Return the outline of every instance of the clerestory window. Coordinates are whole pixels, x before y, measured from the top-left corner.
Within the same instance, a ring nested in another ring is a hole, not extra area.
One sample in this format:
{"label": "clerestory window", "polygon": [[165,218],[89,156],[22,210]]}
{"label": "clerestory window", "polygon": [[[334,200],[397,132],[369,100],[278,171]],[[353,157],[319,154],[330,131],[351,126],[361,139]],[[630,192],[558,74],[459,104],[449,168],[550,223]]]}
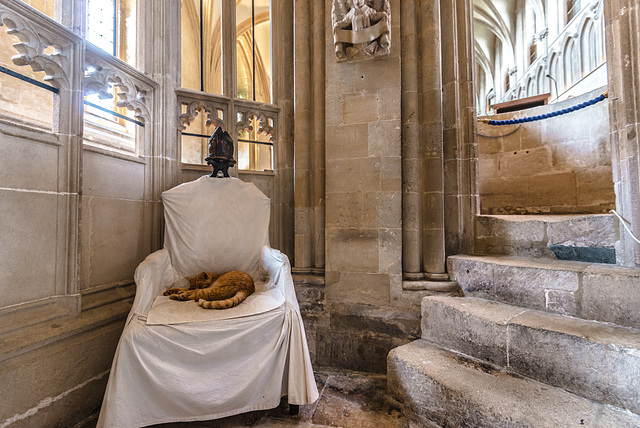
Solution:
{"label": "clerestory window", "polygon": [[[269,0],[182,0],[181,15],[181,88],[203,92],[199,99],[219,106],[196,108],[196,115],[201,116],[189,120],[182,135],[182,163],[202,164],[206,155],[208,137],[216,127],[222,125],[235,139],[237,150],[238,169],[252,171],[272,171],[274,166],[273,151],[275,122],[277,118],[277,110],[270,106],[273,102],[271,4]],[[188,113],[187,105],[183,103],[183,115]],[[205,110],[208,116],[204,118]]]}

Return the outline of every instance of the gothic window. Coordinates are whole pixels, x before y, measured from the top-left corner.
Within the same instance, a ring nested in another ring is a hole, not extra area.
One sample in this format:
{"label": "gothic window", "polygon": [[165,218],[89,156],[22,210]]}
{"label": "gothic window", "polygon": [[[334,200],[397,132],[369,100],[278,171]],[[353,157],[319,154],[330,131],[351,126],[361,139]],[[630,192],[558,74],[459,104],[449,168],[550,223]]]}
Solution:
{"label": "gothic window", "polygon": [[598,48],[596,38],[596,33],[592,20],[587,20],[584,25],[581,35],[580,44],[580,51],[582,76],[584,76],[596,68],[597,64]]}
{"label": "gothic window", "polygon": [[566,0],[565,5],[565,15],[566,19],[565,22],[568,23],[570,22],[580,9],[580,0]]}
{"label": "gothic window", "polygon": [[576,83],[579,77],[579,65],[576,48],[575,47],[575,40],[570,39],[566,42],[563,55],[564,77],[564,88],[568,89],[575,83]]}
{"label": "gothic window", "polygon": [[536,81],[537,91],[538,94],[542,94],[545,90],[545,81],[543,69],[544,68],[540,67],[538,69]]}
{"label": "gothic window", "polygon": [[[561,73],[559,71],[559,57],[556,53],[552,53],[549,63],[548,73],[550,82],[549,83],[550,92],[552,93],[552,98],[557,99],[560,95],[559,91],[563,84],[562,79]],[[553,90],[551,89],[551,85],[553,85]]]}
{"label": "gothic window", "polygon": [[[136,0],[87,0],[86,7],[86,40],[103,51],[135,67],[136,37]],[[131,111],[117,104],[120,100],[119,89],[111,83],[106,83],[106,90],[99,94],[95,93],[85,96],[85,142],[128,152],[135,152],[136,122]],[[93,66],[87,66],[84,75],[88,76],[97,71]],[[88,47],[87,56],[91,56],[92,49]]]}
{"label": "gothic window", "polygon": [[239,0],[236,7],[236,44],[237,66],[237,94],[238,98],[248,99],[267,103],[271,103],[271,40],[270,7],[269,0]]}
{"label": "gothic window", "polygon": [[529,46],[529,65],[533,64],[536,61],[537,57],[537,45],[534,39]]}
{"label": "gothic window", "polygon": [[182,87],[196,90],[213,94],[223,94],[222,51],[222,6],[220,0],[182,0],[182,13],[181,20],[182,26],[181,41]]}
{"label": "gothic window", "polygon": [[87,0],[86,7],[86,39],[96,46],[135,67],[136,37],[136,0]]}
{"label": "gothic window", "polygon": [[[216,124],[226,127],[237,143],[238,170],[267,171],[274,170],[273,147],[277,111],[268,106],[274,102],[272,95],[272,58],[271,45],[272,33],[270,0],[182,0],[182,88],[204,92],[211,102],[223,103],[228,114]],[[205,138],[213,132],[211,125],[216,121],[197,119],[187,111],[183,111],[185,128],[182,134],[182,163],[199,164],[204,162],[206,143]]]}

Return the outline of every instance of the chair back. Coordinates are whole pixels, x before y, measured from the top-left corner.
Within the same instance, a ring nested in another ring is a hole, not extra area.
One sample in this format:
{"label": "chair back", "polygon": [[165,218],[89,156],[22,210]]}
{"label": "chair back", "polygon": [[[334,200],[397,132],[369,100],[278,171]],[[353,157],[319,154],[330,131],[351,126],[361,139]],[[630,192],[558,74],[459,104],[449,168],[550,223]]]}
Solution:
{"label": "chair back", "polygon": [[251,274],[257,281],[262,248],[269,244],[268,235],[270,212],[270,201],[253,183],[247,183],[235,178],[215,178],[204,176],[197,180],[179,185],[162,194],[165,217],[165,231],[164,246],[169,252],[174,269],[182,276],[192,276],[202,272],[224,273],[233,270],[240,270]]}

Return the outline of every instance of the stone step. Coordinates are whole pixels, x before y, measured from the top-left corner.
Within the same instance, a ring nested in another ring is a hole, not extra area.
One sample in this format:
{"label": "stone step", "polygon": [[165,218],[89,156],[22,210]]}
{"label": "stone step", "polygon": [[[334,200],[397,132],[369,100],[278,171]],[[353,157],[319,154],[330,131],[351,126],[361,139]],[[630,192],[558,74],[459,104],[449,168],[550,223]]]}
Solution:
{"label": "stone step", "polygon": [[530,379],[514,376],[456,353],[437,348],[425,340],[419,340],[394,349],[389,353],[387,373],[388,388],[395,399],[409,407],[410,411],[420,419],[420,426],[439,426],[444,428],[473,427],[531,427],[542,428],[573,427],[640,427],[640,416],[626,410],[588,400],[566,391]]}
{"label": "stone step", "polygon": [[533,257],[602,263],[615,263],[615,245],[619,238],[619,225],[613,214],[593,214],[591,215],[480,215],[476,217],[475,246],[477,254],[498,255],[509,255],[521,257]]}
{"label": "stone step", "polygon": [[516,373],[566,390],[593,400],[628,409],[640,415],[640,330],[526,309],[481,299],[440,296],[430,296],[422,299],[422,338],[448,349],[462,353],[505,369],[511,373]]}
{"label": "stone step", "polygon": [[628,268],[614,265],[514,257],[508,256],[479,256],[457,255],[448,257],[448,270],[452,279],[459,283],[465,295],[499,301],[522,307],[541,310],[588,319],[614,323],[640,329],[640,269]]}

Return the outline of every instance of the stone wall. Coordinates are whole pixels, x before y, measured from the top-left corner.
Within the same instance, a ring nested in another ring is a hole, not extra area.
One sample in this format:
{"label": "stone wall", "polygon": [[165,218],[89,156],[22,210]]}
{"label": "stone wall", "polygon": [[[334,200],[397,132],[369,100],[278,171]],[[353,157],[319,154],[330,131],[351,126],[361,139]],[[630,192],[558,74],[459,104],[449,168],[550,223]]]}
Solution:
{"label": "stone wall", "polygon": [[[400,80],[399,3],[392,2],[391,54],[385,57],[351,62],[337,63],[334,57],[333,37],[330,24],[326,25],[326,194],[326,268],[327,298],[330,302],[390,305],[390,289],[401,285],[401,254],[402,188],[401,177]],[[331,2],[326,2],[326,16],[329,20]]]}
{"label": "stone wall", "polygon": [[[158,248],[161,225],[157,213],[164,166],[170,154],[162,156],[155,105],[158,84],[142,73],[87,44],[84,39],[64,26],[16,1],[2,0],[0,4],[1,41],[5,45],[7,29],[19,36],[24,54],[11,68],[46,81],[59,92],[44,98],[33,85],[2,75],[2,92],[7,96],[9,86],[22,92],[21,110],[0,111],[0,204],[2,213],[0,255],[3,274],[0,280],[0,426],[70,426],[99,408],[116,346],[135,293],[133,278],[135,268],[149,253]],[[128,99],[119,101],[137,110],[136,118],[145,124],[136,128],[135,151],[130,151],[90,141],[83,117],[83,96],[98,87],[103,91],[109,82],[128,82]],[[82,72],[87,62],[104,74],[95,79]],[[71,26],[84,19],[83,14],[65,15]],[[8,57],[18,54],[12,46],[6,46]]]}
{"label": "stone wall", "polygon": [[[572,113],[543,120],[516,125],[494,126],[483,123],[478,124],[478,152],[480,205],[482,214],[551,214],[603,213],[615,207],[611,161],[611,146],[609,138],[608,99],[604,101]],[[533,116],[560,110],[594,98],[603,93],[605,88],[569,100],[517,112],[486,116],[494,121]]]}
{"label": "stone wall", "polygon": [[329,311],[328,328],[316,338],[316,356],[321,365],[384,371],[384,364],[370,364],[373,355],[383,355],[398,342],[371,326],[376,313],[386,312],[387,319],[398,318],[392,309],[382,309],[393,305],[392,290],[402,290],[402,191],[401,168],[401,121],[400,2],[391,2],[391,52],[389,56],[338,63],[335,58],[331,20],[331,2],[326,2],[325,83],[325,111],[326,205],[325,296]]}

